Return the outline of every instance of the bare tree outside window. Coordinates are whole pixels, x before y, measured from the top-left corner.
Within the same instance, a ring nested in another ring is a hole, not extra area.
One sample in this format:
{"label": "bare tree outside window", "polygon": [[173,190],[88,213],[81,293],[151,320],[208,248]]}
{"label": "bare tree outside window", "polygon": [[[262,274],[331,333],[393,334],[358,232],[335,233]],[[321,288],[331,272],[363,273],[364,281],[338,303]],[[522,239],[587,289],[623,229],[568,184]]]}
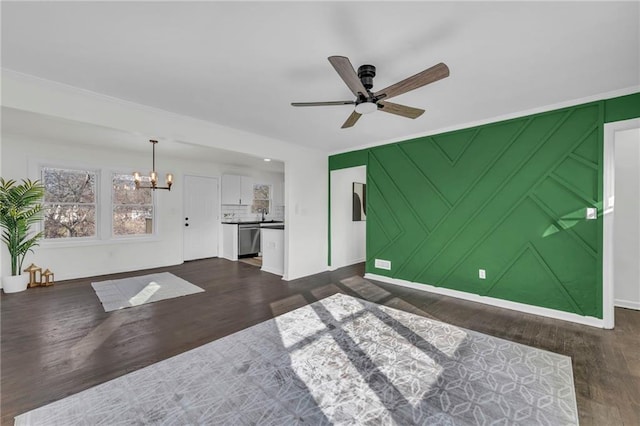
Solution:
{"label": "bare tree outside window", "polygon": [[270,205],[271,185],[263,184],[255,184],[253,192],[253,201],[251,209],[251,213],[263,213],[268,214],[270,210]]}
{"label": "bare tree outside window", "polygon": [[[114,236],[125,236],[151,234],[153,233],[153,199],[152,190],[148,188],[144,188],[136,189],[134,180],[132,175],[126,174],[114,174],[112,180],[112,231]],[[149,183],[149,177],[142,177],[142,181],[145,185]]]}
{"label": "bare tree outside window", "polygon": [[97,233],[96,222],[96,189],[97,175],[96,171],[45,167],[42,171],[42,180],[45,186],[44,207],[44,239],[94,237]]}

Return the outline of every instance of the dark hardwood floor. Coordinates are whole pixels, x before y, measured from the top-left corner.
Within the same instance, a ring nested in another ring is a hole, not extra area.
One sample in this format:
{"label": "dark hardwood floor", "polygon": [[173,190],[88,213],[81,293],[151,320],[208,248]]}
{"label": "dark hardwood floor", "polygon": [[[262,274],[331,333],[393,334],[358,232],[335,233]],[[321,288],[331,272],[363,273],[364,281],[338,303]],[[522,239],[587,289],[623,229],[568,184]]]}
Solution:
{"label": "dark hardwood floor", "polygon": [[[351,277],[363,275],[363,264],[288,282],[248,264],[220,259],[206,259],[172,267],[61,282],[50,288],[37,288],[0,297],[1,343],[1,419],[3,425],[13,424],[14,416],[196,347],[338,292],[342,292],[440,320],[448,323],[572,357],[580,421],[582,425],[640,425],[640,312],[616,308],[616,329],[602,330],[432,294]],[[167,270],[203,288],[206,292],[108,313],[104,312],[89,282],[113,279]]]}

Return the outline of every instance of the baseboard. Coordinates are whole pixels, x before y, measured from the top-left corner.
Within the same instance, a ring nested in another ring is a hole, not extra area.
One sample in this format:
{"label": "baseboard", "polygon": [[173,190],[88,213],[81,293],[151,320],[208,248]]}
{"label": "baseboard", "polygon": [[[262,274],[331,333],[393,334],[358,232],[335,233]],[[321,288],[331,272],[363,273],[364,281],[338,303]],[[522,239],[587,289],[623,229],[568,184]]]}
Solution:
{"label": "baseboard", "polygon": [[283,271],[278,271],[274,269],[268,267],[262,266],[261,269],[262,271],[274,274],[279,276],[283,276]]}
{"label": "baseboard", "polygon": [[615,299],[614,302],[614,306],[619,307],[636,310],[640,310],[640,302],[632,301],[621,299]]}
{"label": "baseboard", "polygon": [[577,314],[515,302],[449,289],[430,285],[412,282],[400,279],[392,278],[375,274],[366,273],[365,278],[405,287],[466,300],[517,311],[586,325],[599,328],[604,328],[604,320],[593,317],[583,316]]}

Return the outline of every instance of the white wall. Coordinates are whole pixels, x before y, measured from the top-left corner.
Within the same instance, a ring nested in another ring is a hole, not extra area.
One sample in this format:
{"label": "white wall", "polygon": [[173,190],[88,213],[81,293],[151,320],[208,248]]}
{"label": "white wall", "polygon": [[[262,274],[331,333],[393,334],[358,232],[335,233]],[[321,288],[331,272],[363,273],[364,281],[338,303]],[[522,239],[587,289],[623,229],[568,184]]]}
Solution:
{"label": "white wall", "polygon": [[365,261],[366,254],[366,221],[352,222],[352,186],[353,182],[366,183],[366,166],[355,167],[331,171],[331,269],[337,268]]}
{"label": "white wall", "polygon": [[[32,262],[54,271],[56,280],[68,279],[178,264],[183,261],[183,213],[183,184],[184,174],[217,177],[224,173],[240,173],[266,183],[274,183],[283,181],[284,174],[264,172],[208,162],[180,159],[162,156],[162,167],[159,171],[161,177],[167,172],[172,172],[176,179],[171,191],[156,191],[157,238],[122,241],[105,239],[88,242],[44,241],[25,260],[25,266]],[[113,151],[103,148],[64,144],[58,141],[29,139],[23,136],[3,134],[1,163],[4,177],[8,179],[39,178],[39,165],[43,163],[51,165],[87,167],[104,170],[101,180],[102,191],[109,191],[108,173],[112,171],[129,172],[149,163],[149,155],[128,153],[124,156],[122,151]],[[2,252],[2,270],[9,270],[9,257],[4,246]]]}
{"label": "white wall", "polygon": [[[102,126],[129,132],[225,149],[261,157],[267,157],[285,162],[285,218],[287,225],[285,236],[285,278],[292,279],[324,271],[327,267],[327,153],[259,135],[121,100],[2,69],[2,105],[9,107]],[[121,155],[116,163],[120,164],[125,155]]]}
{"label": "white wall", "polygon": [[615,305],[635,309],[640,309],[640,129],[632,129],[615,133],[615,206],[614,229],[614,295]]}
{"label": "white wall", "polygon": [[285,271],[283,279],[290,280],[309,275],[307,271],[316,270],[321,262],[323,270],[327,270],[328,198],[328,156],[324,156],[310,156],[302,157],[297,161],[286,161],[285,166],[285,253]]}

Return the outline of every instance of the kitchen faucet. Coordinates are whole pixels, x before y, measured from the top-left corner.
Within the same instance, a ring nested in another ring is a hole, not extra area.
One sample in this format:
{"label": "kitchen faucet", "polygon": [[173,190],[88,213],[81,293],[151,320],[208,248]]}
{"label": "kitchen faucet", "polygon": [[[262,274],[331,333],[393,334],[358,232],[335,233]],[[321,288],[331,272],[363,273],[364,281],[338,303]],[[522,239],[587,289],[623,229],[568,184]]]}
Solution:
{"label": "kitchen faucet", "polygon": [[268,212],[267,208],[262,208],[257,210],[260,212],[261,212],[261,221],[265,222],[265,214],[268,214]]}

